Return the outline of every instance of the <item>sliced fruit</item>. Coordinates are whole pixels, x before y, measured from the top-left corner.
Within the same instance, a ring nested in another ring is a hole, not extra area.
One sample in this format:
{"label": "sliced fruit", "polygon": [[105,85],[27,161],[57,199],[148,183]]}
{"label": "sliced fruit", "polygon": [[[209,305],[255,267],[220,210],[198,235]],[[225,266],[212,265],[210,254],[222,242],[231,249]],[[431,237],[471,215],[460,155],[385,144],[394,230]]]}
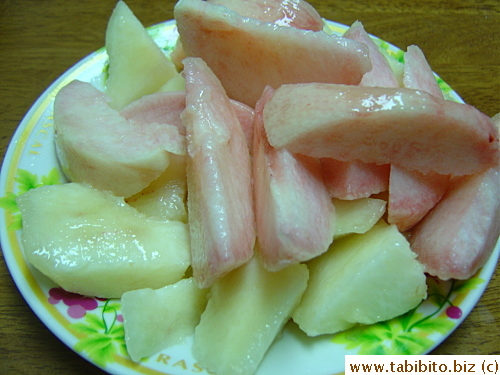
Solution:
{"label": "sliced fruit", "polygon": [[487,260],[500,236],[500,176],[498,167],[477,175],[462,177],[453,181],[451,185],[441,200],[428,215],[411,231],[410,242],[413,250],[418,254],[418,258],[425,266],[426,272],[445,280],[452,278],[457,279],[469,279]]}
{"label": "sliced fruit", "polygon": [[328,157],[342,161],[360,160],[367,163],[386,164],[393,163],[410,170],[418,170],[425,174],[433,171],[440,174],[463,175],[484,171],[498,162],[499,154],[498,133],[489,117],[469,105],[437,98],[423,91],[401,88],[384,88],[315,83],[282,85],[264,108],[264,122],[270,145],[277,148],[286,148],[293,153],[299,153],[315,157]]}
{"label": "sliced fruit", "polygon": [[295,264],[277,272],[271,272],[264,269],[255,257],[246,264],[230,273],[216,283],[212,288],[207,306],[201,317],[200,324],[196,327],[193,348],[193,354],[201,366],[219,375],[249,375],[254,374],[266,352],[288,320],[293,310],[298,303],[307,285],[308,271],[304,264]]}
{"label": "sliced fruit", "polygon": [[[186,105],[186,93],[183,91],[170,91],[166,92],[160,92],[145,96],[126,106],[120,113],[124,118],[136,124],[145,125],[154,123],[175,125],[178,129],[180,134],[185,135],[186,131],[180,116]],[[230,102],[234,109],[242,127],[250,147],[252,143],[254,112],[252,108],[240,102],[230,99]]]}
{"label": "sliced fruit", "polygon": [[141,97],[141,98],[129,104],[120,111],[120,115],[124,117],[129,122],[140,125],[157,123],[174,125],[178,129],[179,133],[185,135],[185,129],[182,123],[180,116],[185,107],[185,92],[181,91],[168,91],[166,92],[159,92]]}
{"label": "sliced fruit", "polygon": [[176,282],[182,278],[189,265],[189,237],[187,225],[176,221],[158,221],[149,219],[124,203],[123,199],[115,197],[109,193],[76,183],[45,186],[28,191],[16,199],[23,218],[22,244],[27,261],[65,290],[83,295],[110,298],[119,298],[126,291],[141,288],[158,288]]}
{"label": "sliced fruit", "polygon": [[191,244],[191,259],[194,279],[199,287],[209,287],[221,276],[245,263],[252,257],[255,240],[255,228],[252,195],[250,157],[247,141],[235,111],[217,78],[200,58],[188,58],[184,59],[186,86],[186,108],[182,115],[182,120],[187,132],[188,147],[187,170],[188,198],[188,210]]}
{"label": "sliced fruit", "polygon": [[400,231],[406,231],[412,228],[416,224],[437,204],[444,194],[449,184],[450,176],[431,173],[425,175],[417,171],[409,171],[395,165],[391,165],[390,174],[389,194],[388,205],[388,222],[396,225]]}
{"label": "sliced fruit", "polygon": [[366,163],[356,160],[349,162],[344,162],[329,158],[321,158],[323,178],[327,187],[331,197],[344,200],[351,200],[369,197],[373,194],[377,194],[388,190],[389,182],[389,175],[390,165],[379,165],[371,163]]}
{"label": "sliced fruit", "polygon": [[284,83],[307,82],[329,82],[351,84],[358,84],[365,72],[371,69],[366,46],[355,41],[322,32],[315,32],[288,27],[244,17],[226,7],[199,0],[179,0],[174,8],[174,12],[184,53],[188,56],[196,56],[202,58],[220,80],[230,98],[243,102],[253,108],[267,85],[276,88]]}
{"label": "sliced fruit", "polygon": [[[418,171],[410,171],[393,164],[391,164],[388,206],[388,222],[397,225],[400,231],[408,231],[426,215],[442,197],[449,184],[450,176],[433,173],[423,174]],[[405,87],[425,91],[438,98],[443,99],[443,95],[432,71],[422,51],[416,46],[409,46],[405,54],[403,83]]]}
{"label": "sliced fruit", "polygon": [[360,84],[362,86],[398,87],[399,87],[398,81],[386,57],[380,50],[370,35],[366,32],[362,23],[356,20],[343,35],[345,37],[363,43],[368,47],[370,60],[373,68],[368,72],[364,74]]}
{"label": "sliced fruit", "polygon": [[109,191],[118,196],[128,197],[142,190],[161,175],[169,165],[171,153],[178,154],[185,154],[185,138],[176,126],[167,123],[149,122],[139,122],[126,119],[117,111],[109,107],[107,96],[89,83],[74,80],[62,88],[55,97],[54,108],[55,140],[58,158],[64,172],[70,181],[86,183],[96,188]]}
{"label": "sliced fruit", "polygon": [[162,86],[158,91],[161,92],[167,92],[184,91],[185,89],[185,81],[183,77],[181,72],[180,72],[178,73],[177,73]]}
{"label": "sliced fruit", "polygon": [[413,45],[408,47],[404,55],[404,66],[403,81],[404,87],[423,90],[436,97],[443,98],[443,94],[431,69],[422,51],[418,46]]}
{"label": "sliced fruit", "polygon": [[140,212],[155,218],[165,220],[175,220],[187,223],[187,208],[186,204],[187,194],[186,169],[186,155],[176,155],[172,154],[170,158],[170,163],[167,169],[161,176],[142,191],[126,199],[126,202]]}
{"label": "sliced fruit", "polygon": [[308,263],[310,277],[307,288],[298,307],[293,314],[293,319],[307,335],[314,336],[333,333],[347,329],[359,323],[369,324],[390,319],[404,313],[417,306],[426,296],[426,278],[423,271],[423,265],[416,260],[416,254],[412,252],[407,241],[394,225],[390,225],[378,224],[364,234],[355,234],[335,240],[328,252]]}
{"label": "sliced fruit", "polygon": [[111,99],[111,106],[116,109],[120,109],[135,100],[145,95],[154,93],[164,84],[177,73],[175,66],[155,43],[141,23],[123,1],[118,1],[108,22],[105,45],[109,58],[109,76],[106,83],[106,93]]}
{"label": "sliced fruit", "polygon": [[319,159],[298,155],[293,155],[285,149],[277,150],[269,146],[262,121],[262,110],[266,102],[272,95],[272,89],[267,87],[262,97],[257,103],[255,111],[254,145],[252,161],[256,226],[259,245],[259,257],[266,269],[276,271],[292,264],[308,260],[326,251],[332,241],[335,230],[335,210],[322,177],[321,165]]}
{"label": "sliced fruit", "polygon": [[324,24],[323,20],[316,10],[310,4],[303,0],[255,0],[251,1],[241,0],[207,0],[211,3],[224,6],[236,12],[242,16],[257,19],[261,21],[274,23],[281,26],[288,26],[306,30],[321,31]]}
{"label": "sliced fruit", "polygon": [[127,350],[132,360],[138,362],[143,358],[153,355],[170,346],[184,342],[187,337],[192,336],[207,302],[208,289],[199,289],[195,284],[192,278],[179,280],[177,283],[154,290],[149,288],[129,291],[123,294],[121,307],[124,321],[125,339]]}
{"label": "sliced fruit", "polygon": [[383,199],[365,198],[361,198],[354,200],[345,200],[333,199],[337,220],[335,237],[337,237],[353,233],[361,234],[366,232],[372,228],[382,217],[386,211],[386,203]]}

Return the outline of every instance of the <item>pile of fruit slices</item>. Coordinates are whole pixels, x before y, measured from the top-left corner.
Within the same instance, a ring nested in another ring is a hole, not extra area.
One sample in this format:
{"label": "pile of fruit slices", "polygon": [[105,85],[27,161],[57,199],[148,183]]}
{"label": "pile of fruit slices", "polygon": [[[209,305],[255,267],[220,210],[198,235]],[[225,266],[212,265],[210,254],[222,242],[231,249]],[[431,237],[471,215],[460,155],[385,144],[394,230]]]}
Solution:
{"label": "pile of fruit slices", "polygon": [[[202,366],[219,374],[252,374],[285,323],[291,318],[309,335],[315,336],[392,318],[414,308],[426,295],[425,271],[443,278],[468,278],[486,261],[498,237],[498,133],[491,120],[470,106],[444,100],[420,50],[409,47],[401,76],[357,22],[342,38],[318,30],[316,11],[300,2],[306,25],[276,26],[258,17],[246,18],[219,1],[180,0],[175,10],[181,40],[171,59],[166,58],[125,4],[119,1],[109,23],[106,40],[110,66],[106,94],[83,82],[74,81],[59,92],[54,105],[57,150],[61,166],[72,183],[34,189],[17,198],[23,217],[23,246],[27,260],[66,290],[100,297],[121,298],[129,354],[136,362],[194,333],[193,354]],[[241,57],[262,54],[262,48],[269,52],[259,74],[242,68]],[[221,22],[248,46],[258,40],[258,48],[241,50],[213,27]],[[291,60],[287,48],[273,43],[289,40],[295,54],[306,45],[307,69]],[[335,61],[338,71],[325,64],[325,46],[345,61]],[[316,80],[301,73],[318,71],[325,83],[287,84]],[[456,218],[452,226],[441,224],[451,214]],[[158,305],[144,310],[144,300]],[[310,69],[311,59],[316,60],[319,70]],[[183,68],[184,81],[175,66]]]}

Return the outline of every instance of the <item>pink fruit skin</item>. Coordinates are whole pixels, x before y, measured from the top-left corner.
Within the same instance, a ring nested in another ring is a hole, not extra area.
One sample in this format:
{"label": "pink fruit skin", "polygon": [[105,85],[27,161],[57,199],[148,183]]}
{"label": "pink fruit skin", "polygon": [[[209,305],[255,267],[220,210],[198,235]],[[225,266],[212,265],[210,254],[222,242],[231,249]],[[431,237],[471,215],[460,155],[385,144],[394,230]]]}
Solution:
{"label": "pink fruit skin", "polygon": [[372,66],[372,70],[364,74],[360,84],[362,86],[396,87],[400,86],[399,85],[398,81],[389,63],[385,57],[381,52],[370,36],[365,30],[361,22],[355,21],[351,26],[343,35],[344,37],[366,44],[369,50],[369,55]]}
{"label": "pink fruit skin", "polygon": [[[388,222],[397,225],[400,231],[408,230],[427,214],[442,197],[449,184],[449,176],[433,173],[423,174],[417,171],[409,171],[394,164],[391,165],[388,206]],[[405,59],[403,83],[405,87],[425,91],[442,100],[443,96],[431,69],[422,52],[417,46],[409,46],[405,55]]]}
{"label": "pink fruit skin", "polygon": [[270,144],[277,148],[286,148],[293,153],[299,153],[315,157],[327,157],[343,161],[360,160],[367,163],[386,164],[393,163],[410,170],[418,170],[425,174],[433,171],[440,174],[463,175],[477,173],[495,165],[499,157],[498,134],[490,118],[471,106],[437,98],[423,91],[401,88],[366,87],[318,83],[282,85],[275,93],[264,109],[264,123]]}
{"label": "pink fruit skin", "polygon": [[291,264],[309,260],[326,251],[332,241],[335,230],[335,216],[334,207],[322,178],[320,161],[316,159],[299,155],[293,155],[284,149],[276,150],[268,144],[262,121],[262,108],[272,95],[273,89],[267,86],[262,97],[257,103],[255,111],[255,126],[253,158],[254,198],[259,255],[264,267],[271,271],[277,271]]}
{"label": "pink fruit skin", "polygon": [[185,129],[182,123],[180,116],[185,107],[185,92],[181,91],[173,92],[159,92],[144,96],[139,99],[134,101],[123,108],[120,113],[123,117],[136,123],[146,124],[151,123],[166,123],[176,126],[181,134],[185,135]]}
{"label": "pink fruit skin", "polygon": [[343,162],[328,158],[322,158],[321,161],[323,177],[331,197],[344,200],[353,200],[368,197],[373,194],[377,194],[381,192],[387,191],[389,184],[389,165],[380,165],[365,163],[356,160],[351,162]]}
{"label": "pink fruit skin", "polygon": [[185,68],[186,90],[186,108],[181,117],[186,130],[188,156],[187,161],[188,207],[191,241],[191,261],[194,279],[197,285],[202,288],[209,287],[220,277],[248,261],[253,255],[253,249],[255,241],[255,225],[253,211],[250,158],[247,141],[235,112],[218,79],[200,58],[187,58],[183,60]]}
{"label": "pink fruit skin", "polygon": [[413,45],[408,47],[404,55],[405,62],[404,62],[403,85],[408,88],[423,90],[439,98],[443,98],[443,94],[429,65],[422,51],[418,46]]}
{"label": "pink fruit skin", "polygon": [[[358,160],[350,162],[344,162],[329,158],[321,159],[324,178],[331,197],[339,199],[350,200],[362,198],[388,190],[389,176],[389,165],[378,165],[371,163],[364,163]],[[363,75],[360,86],[398,87],[398,82],[386,58],[381,52],[370,36],[365,30],[361,22],[357,21],[344,33],[344,37],[363,43],[368,47],[370,60],[372,65],[372,69]]]}
{"label": "pink fruit skin", "polygon": [[281,26],[271,23],[243,17],[228,8],[200,0],[179,0],[174,9],[174,15],[176,19],[180,38],[185,54],[202,58],[221,81],[229,97],[244,103],[254,108],[266,85],[276,88],[284,83],[305,82],[331,82],[358,85],[364,73],[371,69],[367,48],[364,44],[351,40],[322,32],[316,32]]}
{"label": "pink fruit skin", "polygon": [[250,1],[242,0],[207,0],[211,3],[224,6],[239,13],[242,16],[257,19],[264,22],[274,23],[281,26],[288,26],[304,30],[321,31],[324,24],[322,18],[313,6],[303,0],[254,0]]}
{"label": "pink fruit skin", "polygon": [[[137,124],[143,124],[162,123],[174,125],[178,128],[180,134],[185,135],[186,131],[182,122],[180,116],[185,107],[186,95],[184,91],[178,91],[174,92],[160,92],[145,96],[131,103],[119,112],[124,118]],[[253,133],[253,122],[254,112],[252,108],[240,102],[234,100],[230,100],[235,110],[248,142],[251,146]]]}
{"label": "pink fruit skin", "polygon": [[113,192],[117,196],[128,197],[145,188],[167,168],[169,161],[168,152],[180,154],[185,153],[185,137],[181,135],[176,127],[167,123],[136,123],[125,118],[109,106],[109,98],[89,83],[75,80],[63,87],[56,96],[54,106],[55,140],[59,159],[65,173],[71,181],[88,183],[96,188]]}
{"label": "pink fruit skin", "polygon": [[489,257],[500,234],[500,181],[499,166],[476,175],[461,177],[454,180],[442,199],[430,212],[426,217],[411,230],[409,239],[412,249],[418,256],[418,260],[424,264],[428,273],[444,280],[452,278],[457,279],[467,279],[474,275],[479,268],[483,266]]}
{"label": "pink fruit skin", "polygon": [[390,171],[389,195],[388,204],[388,222],[396,225],[400,231],[406,231],[411,228],[427,214],[443,196],[449,184],[450,177],[446,175],[441,175],[434,173],[430,173],[425,175],[417,171],[409,171],[399,167],[392,165]]}

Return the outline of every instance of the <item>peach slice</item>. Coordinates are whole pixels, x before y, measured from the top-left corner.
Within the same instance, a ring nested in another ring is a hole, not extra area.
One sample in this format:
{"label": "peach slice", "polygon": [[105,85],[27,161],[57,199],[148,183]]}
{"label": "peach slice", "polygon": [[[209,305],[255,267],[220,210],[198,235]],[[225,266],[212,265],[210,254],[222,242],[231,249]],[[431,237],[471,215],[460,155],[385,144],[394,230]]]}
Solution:
{"label": "peach slice", "polygon": [[441,174],[462,175],[477,173],[495,165],[499,157],[498,133],[489,117],[469,105],[437,98],[423,91],[401,88],[366,87],[319,83],[286,84],[277,89],[264,109],[264,123],[270,144],[277,148],[286,147],[289,151],[316,157],[328,157],[343,161],[360,160],[367,163],[387,164],[392,163],[411,170],[418,170],[425,174],[431,171]]}
{"label": "peach slice", "polygon": [[266,102],[272,95],[272,89],[268,86],[256,106],[253,160],[254,198],[256,223],[260,260],[268,270],[277,271],[290,265],[311,259],[326,251],[332,241],[335,230],[335,210],[321,175],[320,160],[300,155],[293,155],[285,149],[276,150],[268,144],[262,121],[262,110]]}
{"label": "peach slice", "polygon": [[233,107],[218,79],[200,58],[184,58],[186,86],[186,107],[181,116],[186,129],[188,154],[187,162],[188,212],[191,241],[191,250],[193,277],[199,287],[209,287],[220,277],[248,261],[252,257],[255,238],[255,227],[253,211],[250,158],[246,137]]}
{"label": "peach slice", "polygon": [[351,84],[358,84],[365,72],[371,69],[366,46],[361,43],[334,35],[329,35],[321,31],[316,32],[288,27],[244,17],[226,7],[199,0],[179,0],[174,9],[174,15],[176,19],[181,43],[185,54],[202,58],[220,80],[229,97],[253,107],[267,85],[276,88],[285,83],[306,82],[327,82]]}
{"label": "peach slice", "polygon": [[500,179],[499,168],[495,167],[476,175],[462,177],[455,179],[450,187],[441,200],[420,223],[415,226],[411,232],[410,241],[413,250],[418,254],[418,258],[426,267],[426,272],[445,280],[452,278],[457,279],[469,279],[483,265],[489,257],[500,234]]}
{"label": "peach slice", "polygon": [[54,104],[55,141],[58,157],[65,174],[72,182],[85,182],[96,188],[109,191],[118,196],[128,197],[142,190],[163,173],[170,164],[170,154],[185,154],[185,138],[176,126],[166,123],[140,123],[126,120],[120,113],[109,106],[109,98],[89,83],[78,81],[72,81],[57,93]]}

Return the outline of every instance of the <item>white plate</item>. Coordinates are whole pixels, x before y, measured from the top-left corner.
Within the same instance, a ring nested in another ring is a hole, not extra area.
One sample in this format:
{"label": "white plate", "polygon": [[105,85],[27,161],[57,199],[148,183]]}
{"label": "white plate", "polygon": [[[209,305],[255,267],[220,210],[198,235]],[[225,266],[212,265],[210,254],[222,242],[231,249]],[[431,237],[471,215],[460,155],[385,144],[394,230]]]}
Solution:
{"label": "white plate", "polygon": [[[25,262],[19,238],[21,230],[19,213],[13,204],[15,196],[30,188],[45,184],[66,182],[57,162],[54,146],[53,101],[59,89],[74,79],[91,82],[98,88],[103,88],[107,56],[105,50],[101,49],[87,57],[64,74],[47,89],[28,112],[18,128],[8,149],[1,172],[0,189],[0,226],[1,242],[6,262],[14,280],[20,291],[35,313],[56,336],[83,357],[112,374],[159,374],[182,375],[189,373],[209,374],[196,363],[191,353],[191,342],[164,350],[139,364],[131,362],[125,350],[119,300],[99,300],[88,297],[84,302],[77,296],[68,296],[61,300],[61,290],[49,280]],[[429,278],[429,298],[413,311],[389,321],[318,338],[308,338],[291,323],[286,326],[282,336],[273,344],[258,370],[258,375],[323,375],[344,372],[344,354],[425,354],[444,340],[463,320],[476,304],[486,287],[495,269],[500,251],[498,244],[486,265],[472,279],[461,282],[444,282]],[[172,50],[178,35],[174,21],[168,21],[147,30],[167,54]],[[402,60],[403,52],[390,44],[377,39],[380,46],[396,59]],[[438,77],[439,82],[447,99],[461,101],[457,94]],[[346,26],[327,21],[333,32],[340,34],[346,30]],[[85,310],[82,306],[94,309]]]}

